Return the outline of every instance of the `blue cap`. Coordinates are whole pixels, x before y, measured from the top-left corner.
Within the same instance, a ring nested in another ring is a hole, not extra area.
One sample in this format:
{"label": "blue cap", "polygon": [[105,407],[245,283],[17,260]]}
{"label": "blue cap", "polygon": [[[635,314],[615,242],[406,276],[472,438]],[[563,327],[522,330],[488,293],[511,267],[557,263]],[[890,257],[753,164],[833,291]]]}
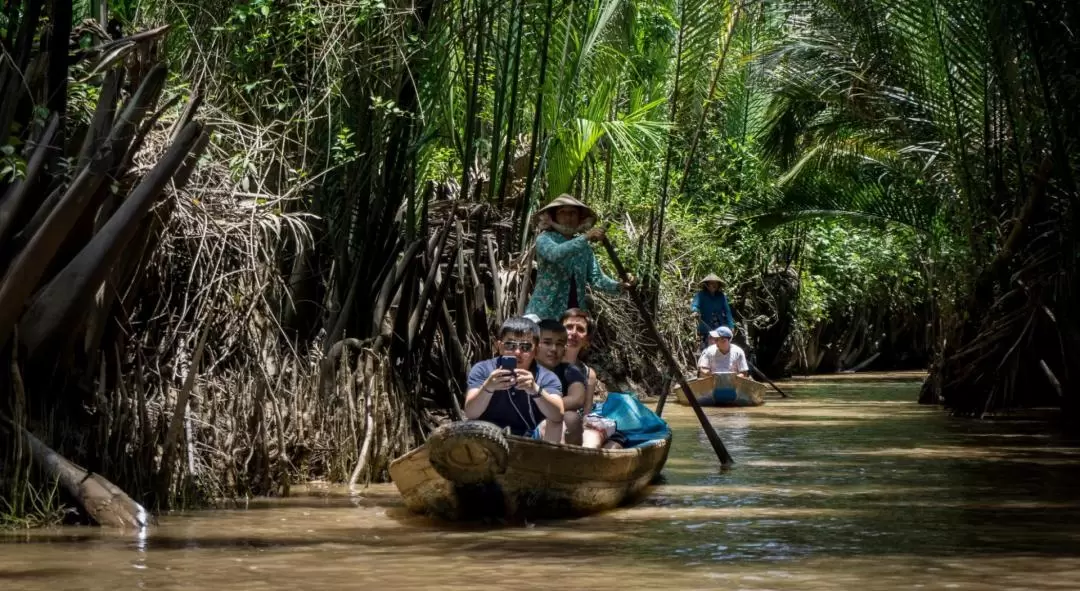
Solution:
{"label": "blue cap", "polygon": [[734,336],[730,328],[726,326],[722,326],[714,330],[709,333],[711,337],[718,338],[726,338],[730,339]]}

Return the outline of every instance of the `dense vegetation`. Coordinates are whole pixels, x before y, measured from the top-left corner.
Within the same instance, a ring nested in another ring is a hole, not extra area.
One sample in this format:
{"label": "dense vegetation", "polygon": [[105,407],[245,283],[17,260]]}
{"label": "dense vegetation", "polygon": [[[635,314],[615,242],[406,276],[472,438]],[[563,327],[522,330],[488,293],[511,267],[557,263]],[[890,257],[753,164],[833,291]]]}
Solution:
{"label": "dense vegetation", "polygon": [[[523,307],[528,288],[532,212],[556,194],[570,192],[602,211],[618,247],[640,275],[666,334],[689,362],[694,335],[687,310],[693,288],[708,271],[724,276],[743,340],[769,375],[854,368],[932,368],[923,397],[971,417],[1020,405],[1051,403],[1075,412],[1077,340],[1075,250],[1077,85],[1069,67],[1078,54],[1076,9],[1062,0],[803,0],[720,2],[692,0],[257,0],[192,4],[8,1],[0,17],[0,273],[0,344],[4,358],[0,401],[0,491],[14,516],[51,504],[16,432],[25,427],[68,456],[158,508],[217,497],[287,491],[288,483],[315,476],[348,481],[383,478],[386,464],[439,420],[458,412],[460,380],[469,363],[488,352],[491,327]],[[641,391],[662,387],[654,348],[638,341],[629,307],[600,297],[602,341],[634,344],[597,350],[607,382]],[[118,156],[94,156],[102,137],[115,135]]]}

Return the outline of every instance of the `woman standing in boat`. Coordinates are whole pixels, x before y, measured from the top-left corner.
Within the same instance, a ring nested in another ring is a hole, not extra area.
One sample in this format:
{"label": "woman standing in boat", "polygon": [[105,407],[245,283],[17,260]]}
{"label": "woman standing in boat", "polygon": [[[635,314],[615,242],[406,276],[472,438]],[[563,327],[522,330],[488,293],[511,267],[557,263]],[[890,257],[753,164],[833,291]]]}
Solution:
{"label": "woman standing in boat", "polygon": [[701,339],[701,351],[710,346],[709,333],[723,326],[734,330],[734,320],[726,296],[723,291],[721,280],[717,275],[711,273],[702,280],[702,289],[695,294],[691,306],[693,315],[697,322],[697,331]]}
{"label": "woman standing in boat", "polygon": [[602,240],[605,234],[601,228],[594,228],[596,216],[592,209],[569,195],[563,194],[541,209],[537,215],[540,232],[536,240],[537,277],[535,288],[524,314],[540,319],[559,319],[563,312],[572,308],[587,310],[588,306],[585,296],[586,285],[613,294],[630,287],[607,276],[600,268],[589,243]]}

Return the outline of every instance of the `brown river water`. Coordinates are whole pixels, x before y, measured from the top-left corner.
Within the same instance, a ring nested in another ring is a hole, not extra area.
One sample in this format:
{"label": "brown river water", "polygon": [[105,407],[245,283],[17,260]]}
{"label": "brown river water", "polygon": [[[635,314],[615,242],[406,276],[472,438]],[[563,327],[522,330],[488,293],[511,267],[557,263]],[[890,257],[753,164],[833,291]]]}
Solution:
{"label": "brown river water", "polygon": [[729,590],[906,589],[1080,589],[1080,449],[1034,420],[1018,418],[993,422],[951,419],[937,409],[916,405],[918,383],[881,379],[839,379],[780,385],[793,393],[793,399],[770,398],[764,408],[707,410],[738,464],[723,473],[690,408],[669,404],[665,413],[675,432],[663,482],[635,505],[588,518],[503,526],[465,526],[435,522],[405,513],[393,484],[378,485],[352,493],[339,488],[314,486],[288,499],[254,499],[245,509],[196,511],[169,515],[142,536],[78,527],[0,533],[0,589],[479,589],[722,589]]}

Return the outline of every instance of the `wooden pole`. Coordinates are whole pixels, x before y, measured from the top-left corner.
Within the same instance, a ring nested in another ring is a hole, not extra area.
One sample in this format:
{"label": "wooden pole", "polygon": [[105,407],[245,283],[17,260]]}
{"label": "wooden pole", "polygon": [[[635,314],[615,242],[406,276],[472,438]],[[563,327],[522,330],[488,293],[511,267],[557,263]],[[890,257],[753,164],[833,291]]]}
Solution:
{"label": "wooden pole", "polygon": [[[732,465],[734,461],[697,401],[678,364],[663,340],[645,304],[635,287],[630,287],[628,292],[641,315],[646,327],[658,345],[672,373],[676,378],[687,395],[686,397],[693,409],[722,466],[727,467]],[[612,262],[623,281],[628,282],[629,278],[612,245],[605,234],[602,238],[602,242]],[[662,410],[667,391],[661,392],[661,400],[658,404],[658,409]]]}
{"label": "wooden pole", "polygon": [[671,385],[669,379],[664,381],[665,386],[661,393],[659,400],[658,400],[654,411],[657,416],[662,416],[663,411],[665,407],[666,399],[668,395]]}
{"label": "wooden pole", "polygon": [[750,367],[752,371],[766,382],[773,388],[784,398],[789,398],[790,396],[783,391],[774,383],[760,370],[755,366],[751,364]]}

